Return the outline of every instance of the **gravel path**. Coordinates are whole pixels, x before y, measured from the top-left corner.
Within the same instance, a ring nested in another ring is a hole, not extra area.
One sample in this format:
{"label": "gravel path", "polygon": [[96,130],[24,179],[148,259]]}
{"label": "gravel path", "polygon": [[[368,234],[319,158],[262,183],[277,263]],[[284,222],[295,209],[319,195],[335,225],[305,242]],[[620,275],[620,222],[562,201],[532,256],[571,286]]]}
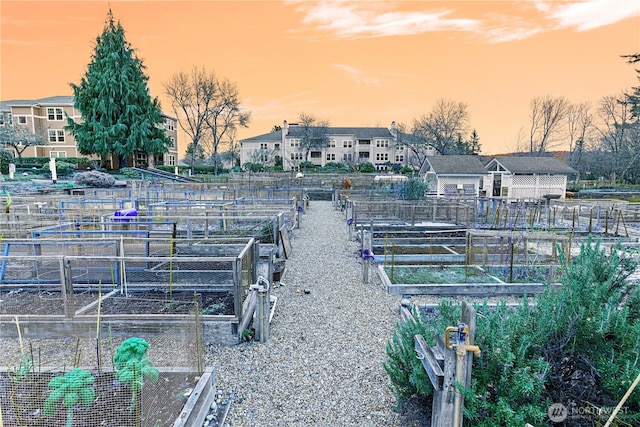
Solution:
{"label": "gravel path", "polygon": [[[227,394],[235,391],[236,395],[224,424],[231,427],[246,426],[392,426],[423,425],[394,411],[396,400],[389,388],[390,383],[382,365],[386,357],[385,346],[398,320],[399,296],[388,295],[372,268],[370,284],[362,284],[362,265],[359,256],[359,242],[349,241],[343,212],[335,211],[330,201],[313,201],[301,220],[301,227],[293,232],[292,240],[293,254],[286,262],[286,273],[281,281],[286,285],[272,290],[278,299],[268,342],[264,344],[253,342],[232,346],[209,345],[207,349],[207,365],[214,368],[218,389]],[[310,294],[295,291],[309,289]]]}

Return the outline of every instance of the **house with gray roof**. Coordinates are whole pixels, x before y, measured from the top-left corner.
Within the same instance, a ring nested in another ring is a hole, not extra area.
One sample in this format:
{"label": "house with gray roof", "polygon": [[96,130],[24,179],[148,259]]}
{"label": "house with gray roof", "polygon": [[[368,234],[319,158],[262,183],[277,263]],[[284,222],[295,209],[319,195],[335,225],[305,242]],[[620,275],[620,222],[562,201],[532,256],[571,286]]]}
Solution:
{"label": "house with gray roof", "polygon": [[577,171],[555,157],[494,157],[484,166],[488,174],[484,184],[487,191],[487,196],[518,199],[564,198],[566,193],[567,177],[576,175]]}
{"label": "house with gray roof", "polygon": [[465,196],[474,197],[478,196],[482,188],[484,178],[487,174],[483,164],[478,156],[470,155],[451,155],[441,156],[439,155],[426,158],[419,171],[419,176],[423,178],[427,187],[427,193],[433,195],[450,197],[457,196]]}
{"label": "house with gray roof", "polygon": [[[281,129],[239,141],[241,166],[249,162],[273,166],[281,161],[284,171],[299,170],[301,162],[308,161],[317,166],[324,166],[328,163],[341,163],[354,168],[365,162],[373,163],[378,171],[391,171],[410,164],[411,154],[407,144],[413,136],[399,131],[393,121],[390,128],[380,127],[327,127],[323,129],[325,142],[310,150],[306,159],[303,145],[306,129],[298,125],[284,121]],[[435,150],[429,146],[426,155],[435,155]]]}

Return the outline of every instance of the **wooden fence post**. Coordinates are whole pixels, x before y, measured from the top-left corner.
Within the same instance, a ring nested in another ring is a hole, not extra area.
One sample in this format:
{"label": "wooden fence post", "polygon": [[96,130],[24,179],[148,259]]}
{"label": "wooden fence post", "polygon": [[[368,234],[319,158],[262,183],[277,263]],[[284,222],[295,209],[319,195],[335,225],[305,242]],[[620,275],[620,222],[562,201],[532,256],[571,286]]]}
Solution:
{"label": "wooden fence post", "polygon": [[[414,336],[415,350],[434,388],[431,423],[431,427],[463,427],[463,418],[460,413],[458,426],[454,426],[454,413],[456,390],[456,351],[446,348],[444,335],[438,334],[435,346],[429,347],[422,336],[418,335]],[[468,326],[468,345],[473,345],[475,337],[476,317],[476,310],[468,302],[463,302],[461,317],[461,322]],[[463,366],[464,374],[461,374],[464,379],[462,386],[469,388],[471,381],[472,361],[473,353],[467,352]]]}

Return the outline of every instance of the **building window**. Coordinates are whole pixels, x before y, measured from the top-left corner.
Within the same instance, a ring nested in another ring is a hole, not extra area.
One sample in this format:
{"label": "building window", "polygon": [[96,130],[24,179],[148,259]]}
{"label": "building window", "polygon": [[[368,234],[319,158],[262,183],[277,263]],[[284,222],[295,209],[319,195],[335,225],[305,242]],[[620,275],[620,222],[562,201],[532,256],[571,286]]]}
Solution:
{"label": "building window", "polygon": [[303,158],[302,153],[291,153],[291,160],[303,160]]}
{"label": "building window", "polygon": [[47,108],[47,112],[48,120],[51,121],[58,121],[63,120],[63,109],[61,108]]}
{"label": "building window", "polygon": [[266,143],[261,143],[260,145],[260,149],[263,150],[267,150],[268,148],[268,144]]}
{"label": "building window", "polygon": [[359,159],[369,159],[370,155],[370,153],[368,152],[359,152]]}
{"label": "building window", "polygon": [[170,144],[171,147],[174,147],[175,145],[175,138],[171,136],[169,136]]}
{"label": "building window", "polygon": [[327,153],[326,158],[327,161],[334,161],[336,160],[336,156],[335,153]]}
{"label": "building window", "polygon": [[10,113],[0,113],[0,126],[8,125],[12,125],[12,114]]}
{"label": "building window", "polygon": [[369,140],[358,140],[358,145],[370,145],[371,143],[371,141]]}
{"label": "building window", "polygon": [[48,132],[48,141],[51,142],[65,142],[65,138],[64,131],[61,129],[49,129]]}
{"label": "building window", "polygon": [[66,152],[67,151],[51,151],[49,157],[52,158],[62,158],[67,157]]}
{"label": "building window", "polygon": [[398,162],[403,162],[404,160],[404,155],[399,154],[401,155],[396,155],[395,157],[395,161]]}
{"label": "building window", "polygon": [[384,139],[376,139],[376,147],[381,148],[385,148],[389,147],[389,141]]}
{"label": "building window", "polygon": [[388,161],[388,153],[377,153],[376,156],[376,161]]}
{"label": "building window", "polygon": [[353,142],[352,140],[343,140],[343,148],[352,148]]}
{"label": "building window", "polygon": [[175,125],[173,120],[167,118],[166,120],[165,118],[165,129],[173,131],[174,129],[175,131]]}
{"label": "building window", "polygon": [[343,161],[350,162],[354,159],[353,158],[352,153],[344,153],[343,156]]}
{"label": "building window", "polygon": [[300,145],[300,139],[291,139],[290,142],[290,146],[293,147],[299,147]]}
{"label": "building window", "polygon": [[310,157],[313,158],[319,159],[320,158],[322,153],[317,151],[311,151],[310,153]]}
{"label": "building window", "polygon": [[329,147],[334,148],[336,147],[336,140],[334,139],[330,139],[329,142]]}
{"label": "building window", "polygon": [[280,149],[280,145],[281,144],[278,143],[274,144],[274,148],[275,150],[279,150]]}
{"label": "building window", "polygon": [[175,156],[173,155],[168,155],[168,165],[175,166]]}
{"label": "building window", "polygon": [[22,125],[26,125],[27,123],[27,117],[25,116],[18,116],[18,124]]}

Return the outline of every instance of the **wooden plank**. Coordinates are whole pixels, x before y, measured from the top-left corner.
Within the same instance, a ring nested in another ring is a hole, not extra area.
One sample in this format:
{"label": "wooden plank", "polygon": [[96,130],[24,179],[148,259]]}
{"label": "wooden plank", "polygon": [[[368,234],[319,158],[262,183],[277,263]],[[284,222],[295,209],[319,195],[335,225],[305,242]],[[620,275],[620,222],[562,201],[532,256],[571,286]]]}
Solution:
{"label": "wooden plank", "polygon": [[506,284],[465,283],[458,283],[456,284],[418,284],[414,285],[408,284],[394,284],[387,287],[389,293],[400,295],[428,295],[451,296],[474,296],[485,297],[511,295],[523,295],[526,291],[527,295],[543,293],[547,285],[542,283]]}
{"label": "wooden plank", "polygon": [[[465,300],[462,304],[461,322],[466,324],[469,329],[469,345],[473,345],[475,343],[476,321],[477,312],[473,306]],[[474,356],[473,352],[467,352],[465,368],[465,381],[464,386],[468,388],[471,384],[472,366]]]}
{"label": "wooden plank", "polygon": [[194,427],[203,425],[207,415],[214,400],[216,390],[215,379],[211,367],[205,371],[196,385],[172,427]]}
{"label": "wooden plank", "polygon": [[455,364],[456,356],[454,351],[448,350],[444,347],[444,342],[443,337],[440,333],[437,338],[436,347],[444,357],[444,366],[442,370],[444,374],[444,381],[441,390],[434,390],[432,412],[432,416],[431,427],[453,426],[453,414],[455,390]]}
{"label": "wooden plank", "polygon": [[435,390],[442,390],[444,379],[444,374],[441,365],[444,359],[437,359],[436,356],[432,350],[426,343],[424,339],[421,335],[415,335],[414,340],[414,347],[429,378]]}
{"label": "wooden plank", "polygon": [[400,309],[400,314],[402,321],[405,321],[413,317],[411,313],[407,307],[401,306]]}

